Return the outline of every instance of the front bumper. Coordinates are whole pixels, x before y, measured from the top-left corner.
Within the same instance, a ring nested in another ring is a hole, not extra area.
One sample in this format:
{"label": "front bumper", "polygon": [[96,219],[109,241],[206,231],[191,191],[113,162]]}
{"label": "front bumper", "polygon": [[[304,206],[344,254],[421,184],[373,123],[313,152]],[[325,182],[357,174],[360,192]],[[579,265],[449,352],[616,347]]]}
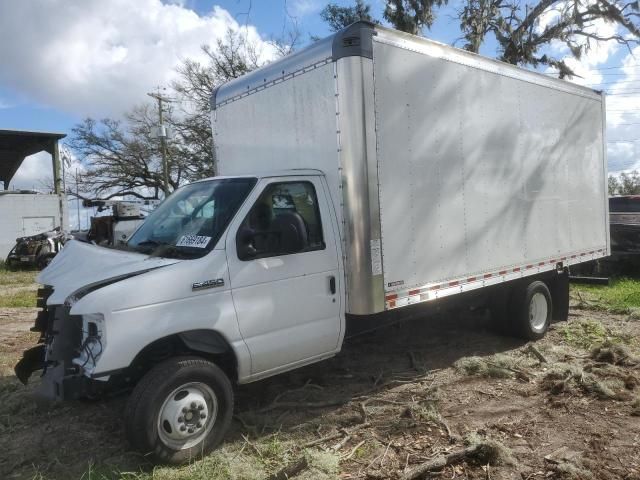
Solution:
{"label": "front bumper", "polygon": [[52,306],[47,306],[46,301],[53,291],[50,287],[38,290],[38,306],[42,308],[37,317],[32,331],[41,333],[37,346],[25,351],[22,358],[16,365],[14,370],[19,380],[25,384],[33,373],[37,371],[42,371],[41,380],[35,391],[36,399],[43,401],[51,401],[73,399],[90,393],[92,388],[92,381],[83,375],[80,367],[73,364],[72,360],[77,357],[82,340],[82,318],[69,314],[70,308],[62,305]]}

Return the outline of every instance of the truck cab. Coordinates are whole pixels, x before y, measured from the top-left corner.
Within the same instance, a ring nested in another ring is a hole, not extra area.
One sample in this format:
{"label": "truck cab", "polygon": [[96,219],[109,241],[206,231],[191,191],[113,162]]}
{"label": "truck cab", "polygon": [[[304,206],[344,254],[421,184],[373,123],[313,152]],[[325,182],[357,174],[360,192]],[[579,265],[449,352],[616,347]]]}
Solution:
{"label": "truck cab", "polygon": [[[45,370],[37,393],[42,399],[59,400],[90,396],[135,383],[159,362],[192,356],[224,371],[222,399],[231,391],[230,382],[245,383],[333,356],[340,350],[345,329],[341,254],[334,208],[328,199],[326,179],[320,170],[298,170],[253,177],[219,177],[200,181],[178,189],[146,219],[123,251],[72,241],[39,277],[43,309],[35,328],[42,334],[41,343],[26,354],[15,370],[24,382],[35,369]],[[193,443],[206,429],[205,422],[191,433],[180,433],[180,415],[168,415],[165,410],[180,412],[194,401],[212,411],[216,395],[191,381],[187,396],[160,409],[166,421],[158,429],[167,446],[180,444],[179,456],[187,454],[182,439]],[[216,400],[221,422],[231,413]]]}

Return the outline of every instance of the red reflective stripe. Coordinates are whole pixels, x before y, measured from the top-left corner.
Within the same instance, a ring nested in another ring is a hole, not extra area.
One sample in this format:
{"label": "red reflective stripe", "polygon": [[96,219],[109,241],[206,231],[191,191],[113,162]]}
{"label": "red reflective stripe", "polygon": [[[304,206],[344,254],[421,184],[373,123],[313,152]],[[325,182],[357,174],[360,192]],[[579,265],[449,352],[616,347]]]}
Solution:
{"label": "red reflective stripe", "polygon": [[544,262],[540,262],[539,261],[538,266],[542,266],[546,263]]}
{"label": "red reflective stripe", "polygon": [[513,267],[513,272],[517,272],[520,271],[520,267],[515,267],[514,269]]}
{"label": "red reflective stripe", "polygon": [[501,272],[500,270],[499,275],[503,275],[507,274],[507,271],[505,270],[502,271]]}
{"label": "red reflective stripe", "polygon": [[394,300],[398,298],[398,295],[396,294],[392,294],[385,296],[385,300],[389,301]]}
{"label": "red reflective stripe", "polygon": [[389,308],[394,308],[396,304],[395,300],[391,300],[387,303],[389,304]]}
{"label": "red reflective stripe", "polygon": [[408,296],[416,295],[420,294],[420,289],[416,289],[414,290],[410,290],[408,294],[410,295]]}
{"label": "red reflective stripe", "polygon": [[491,276],[494,274],[489,273],[485,274],[484,275],[485,280],[487,278],[493,277]]}
{"label": "red reflective stripe", "polygon": [[430,287],[429,286],[428,290],[436,290],[440,288],[440,285],[434,285]]}
{"label": "red reflective stripe", "polygon": [[468,282],[472,282],[476,280],[476,277],[468,277],[467,280]]}
{"label": "red reflective stripe", "polygon": [[453,282],[449,282],[449,286],[457,286],[459,283],[459,281],[451,281]]}
{"label": "red reflective stripe", "polygon": [[529,269],[533,268],[533,265],[529,264],[531,265],[528,265],[524,268]]}

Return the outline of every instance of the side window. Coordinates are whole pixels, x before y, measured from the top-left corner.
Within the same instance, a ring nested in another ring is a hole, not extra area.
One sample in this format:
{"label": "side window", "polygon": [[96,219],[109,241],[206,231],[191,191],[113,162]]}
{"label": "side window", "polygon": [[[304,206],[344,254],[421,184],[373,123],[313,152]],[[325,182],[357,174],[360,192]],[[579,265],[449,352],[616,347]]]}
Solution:
{"label": "side window", "polygon": [[256,202],[241,225],[236,238],[238,257],[242,260],[248,260],[324,249],[323,232],[315,188],[310,182],[282,182],[268,185]]}

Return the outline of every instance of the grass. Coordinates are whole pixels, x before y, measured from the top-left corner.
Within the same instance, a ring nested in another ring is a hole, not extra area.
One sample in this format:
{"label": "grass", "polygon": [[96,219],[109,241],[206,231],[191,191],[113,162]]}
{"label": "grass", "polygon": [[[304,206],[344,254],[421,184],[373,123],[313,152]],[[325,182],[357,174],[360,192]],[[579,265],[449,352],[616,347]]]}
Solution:
{"label": "grass", "polygon": [[565,342],[572,346],[588,350],[604,344],[630,344],[633,339],[630,335],[619,333],[605,327],[601,322],[594,320],[580,320],[561,325],[558,329],[560,334]]}
{"label": "grass", "polygon": [[35,278],[38,272],[35,270],[23,270],[13,271],[7,270],[0,266],[0,287],[11,286],[25,286],[33,284],[35,282]]}
{"label": "grass", "polygon": [[583,308],[589,308],[617,313],[631,313],[640,309],[640,280],[628,278],[619,278],[613,280],[609,286],[589,285],[572,285],[573,297],[579,301],[579,305]]}
{"label": "grass", "polygon": [[18,290],[18,291],[2,294],[0,294],[0,307],[11,308],[21,308],[36,307],[36,290]]}
{"label": "grass", "polygon": [[514,358],[501,354],[497,354],[490,357],[480,357],[474,356],[460,358],[454,365],[456,369],[460,372],[470,376],[475,376],[493,378],[514,378],[514,370],[517,366],[517,362]]}
{"label": "grass", "polygon": [[36,307],[36,293],[35,278],[38,271],[32,270],[27,270],[9,271],[4,268],[4,263],[0,263],[0,307]]}

